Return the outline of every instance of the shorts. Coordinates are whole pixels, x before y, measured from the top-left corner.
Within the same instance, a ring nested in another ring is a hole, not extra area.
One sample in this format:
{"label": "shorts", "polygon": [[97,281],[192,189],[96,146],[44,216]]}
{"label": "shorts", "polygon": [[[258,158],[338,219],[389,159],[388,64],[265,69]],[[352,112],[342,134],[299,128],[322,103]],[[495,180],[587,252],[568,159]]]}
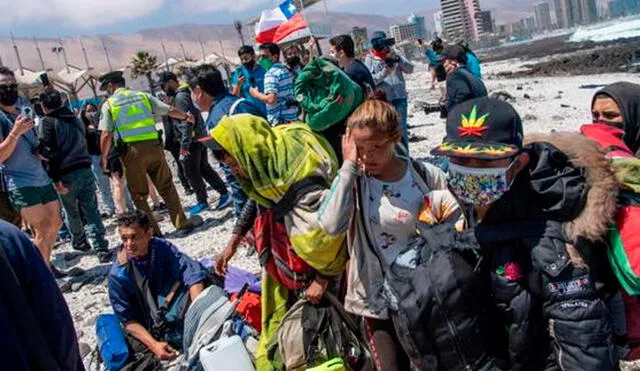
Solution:
{"label": "shorts", "polygon": [[9,191],[9,199],[16,211],[20,211],[21,209],[33,206],[46,204],[50,202],[59,200],[58,195],[52,184],[40,187],[24,187]]}

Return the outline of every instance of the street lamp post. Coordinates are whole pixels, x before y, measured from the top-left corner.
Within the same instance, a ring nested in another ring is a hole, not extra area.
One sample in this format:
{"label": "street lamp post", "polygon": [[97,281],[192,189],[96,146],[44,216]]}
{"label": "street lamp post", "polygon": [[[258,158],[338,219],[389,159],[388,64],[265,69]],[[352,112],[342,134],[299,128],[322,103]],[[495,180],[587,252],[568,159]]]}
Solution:
{"label": "street lamp post", "polygon": [[242,45],[245,45],[244,37],[242,31],[243,26],[241,21],[237,20],[235,21],[234,22],[234,26],[240,38]]}

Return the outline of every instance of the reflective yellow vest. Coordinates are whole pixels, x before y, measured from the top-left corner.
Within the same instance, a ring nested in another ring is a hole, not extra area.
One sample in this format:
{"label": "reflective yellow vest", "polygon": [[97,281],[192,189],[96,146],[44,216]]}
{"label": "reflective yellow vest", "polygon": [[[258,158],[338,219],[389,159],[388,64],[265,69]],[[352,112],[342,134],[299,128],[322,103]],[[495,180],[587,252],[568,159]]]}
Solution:
{"label": "reflective yellow vest", "polygon": [[121,89],[108,99],[112,119],[114,123],[116,134],[126,143],[131,143],[158,139],[159,135],[156,129],[156,122],[153,115],[152,105],[146,94],[139,92],[134,92],[125,89]]}

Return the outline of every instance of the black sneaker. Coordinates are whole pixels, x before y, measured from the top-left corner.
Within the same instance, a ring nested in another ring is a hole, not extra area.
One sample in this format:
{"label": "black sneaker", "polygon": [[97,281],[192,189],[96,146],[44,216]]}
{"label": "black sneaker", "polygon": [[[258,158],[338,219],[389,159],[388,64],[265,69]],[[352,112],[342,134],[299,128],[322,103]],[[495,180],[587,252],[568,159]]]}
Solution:
{"label": "black sneaker", "polygon": [[54,278],[56,279],[60,279],[65,278],[69,276],[67,272],[61,270],[55,266],[56,265],[51,264],[50,269]]}
{"label": "black sneaker", "polygon": [[108,250],[102,250],[97,252],[97,256],[100,263],[103,264],[110,263],[113,261],[114,255],[112,251]]}
{"label": "black sneaker", "polygon": [[160,202],[160,203],[155,205],[152,207],[152,211],[158,212],[167,210],[168,209],[165,203],[164,202]]}
{"label": "black sneaker", "polygon": [[185,237],[195,229],[203,225],[204,223],[203,218],[198,215],[194,215],[189,218],[187,222],[184,226],[177,230],[177,237]]}
{"label": "black sneaker", "polygon": [[90,251],[92,247],[91,246],[87,241],[85,241],[81,243],[73,246],[72,247],[74,250],[84,252]]}

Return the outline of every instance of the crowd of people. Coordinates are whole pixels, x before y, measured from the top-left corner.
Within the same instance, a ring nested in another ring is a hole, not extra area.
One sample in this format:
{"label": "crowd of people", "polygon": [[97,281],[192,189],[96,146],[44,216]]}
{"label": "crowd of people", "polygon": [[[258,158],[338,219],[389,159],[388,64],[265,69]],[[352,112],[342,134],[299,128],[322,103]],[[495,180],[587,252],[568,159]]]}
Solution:
{"label": "crowd of people", "polygon": [[[314,130],[297,91],[312,57],[304,48],[267,43],[238,49],[240,63],[227,86],[218,68],[207,64],[190,68],[183,79],[168,71],[157,75],[162,94],[156,96],[128,89],[122,72],[109,72],[99,80],[108,97],[100,106],[87,103],[77,117],[58,92],[47,86],[37,99],[37,110],[20,97],[13,72],[0,66],[0,161],[3,181],[0,196],[1,325],[10,330],[1,351],[10,369],[84,370],[71,317],[54,279],[71,274],[51,265],[52,252],[61,229],[69,232],[72,249],[95,253],[101,263],[112,263],[108,276],[109,299],[128,350],[122,364],[127,370],[155,370],[184,353],[189,368],[197,331],[188,317],[201,327],[217,304],[230,263],[243,242],[256,249],[262,268],[260,337],[253,355],[257,370],[305,369],[368,370],[640,370],[640,273],[633,273],[633,257],[640,218],[627,209],[640,208],[640,85],[620,81],[595,93],[591,104],[593,121],[576,132],[525,134],[519,113],[509,103],[487,96],[478,58],[462,39],[446,45],[440,38],[423,45],[431,74],[430,86],[442,93],[439,102],[419,102],[416,107],[446,117],[446,137],[431,152],[434,164],[418,160],[428,154],[410,152],[406,76],[416,68],[383,32],[373,32],[364,60],[357,58],[353,39],[348,34],[330,38],[330,56],[318,56],[332,63],[313,78],[351,83],[366,99],[354,105],[346,117],[321,130]],[[227,245],[211,267],[193,259],[166,239],[157,223],[164,208],[179,236],[194,232],[203,222],[200,213],[232,206],[236,224]],[[171,152],[185,194],[195,194],[196,204],[184,210],[164,151]],[[111,251],[105,235],[104,219],[114,217],[121,242]],[[322,102],[347,99],[326,89]],[[220,196],[210,207],[207,184]],[[222,178],[210,163],[209,154],[219,163]],[[248,338],[234,323],[232,332]],[[36,128],[33,111],[41,117]]]}

